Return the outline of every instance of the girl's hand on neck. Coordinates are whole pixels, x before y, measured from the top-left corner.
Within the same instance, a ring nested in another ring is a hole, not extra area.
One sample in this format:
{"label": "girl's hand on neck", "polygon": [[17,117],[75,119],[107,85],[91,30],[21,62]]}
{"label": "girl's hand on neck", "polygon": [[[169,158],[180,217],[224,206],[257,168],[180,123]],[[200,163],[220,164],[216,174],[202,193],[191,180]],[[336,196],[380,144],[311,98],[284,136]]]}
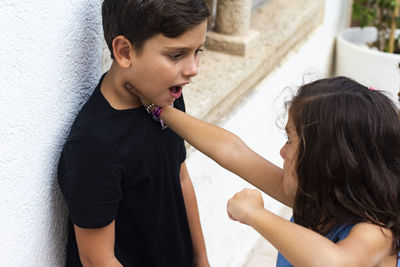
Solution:
{"label": "girl's hand on neck", "polygon": [[144,97],[140,92],[129,83],[126,83],[125,86],[125,88],[136,95],[139,99],[141,104],[145,107],[149,106],[152,102]]}

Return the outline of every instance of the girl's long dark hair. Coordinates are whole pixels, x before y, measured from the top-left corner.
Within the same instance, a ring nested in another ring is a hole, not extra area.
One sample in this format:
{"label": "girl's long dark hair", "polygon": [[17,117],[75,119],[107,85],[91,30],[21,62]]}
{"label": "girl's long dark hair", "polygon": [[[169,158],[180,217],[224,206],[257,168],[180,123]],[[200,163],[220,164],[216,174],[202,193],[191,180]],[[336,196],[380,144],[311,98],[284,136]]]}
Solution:
{"label": "girl's long dark hair", "polygon": [[351,224],[361,222],[369,222],[391,230],[395,241],[400,238],[400,121],[398,111],[393,102],[381,92],[370,89],[346,77],[337,77],[321,80],[302,86],[290,104],[289,114],[293,120],[299,139],[299,143],[296,166],[296,171],[298,178],[298,186],[293,210],[295,222],[320,233],[324,234],[333,227],[342,224]]}

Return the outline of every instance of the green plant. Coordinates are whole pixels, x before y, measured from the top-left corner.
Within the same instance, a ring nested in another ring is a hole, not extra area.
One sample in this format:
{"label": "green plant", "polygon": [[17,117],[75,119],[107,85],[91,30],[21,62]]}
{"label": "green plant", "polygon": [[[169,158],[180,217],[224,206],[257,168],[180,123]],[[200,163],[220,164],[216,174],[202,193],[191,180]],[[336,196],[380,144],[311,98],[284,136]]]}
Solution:
{"label": "green plant", "polygon": [[353,11],[352,15],[353,21],[362,27],[367,26],[372,26],[376,27],[378,34],[376,42],[370,45],[377,47],[381,51],[392,53],[400,53],[400,44],[399,39],[395,37],[396,28],[399,28],[400,24],[399,10],[400,0],[353,0]]}

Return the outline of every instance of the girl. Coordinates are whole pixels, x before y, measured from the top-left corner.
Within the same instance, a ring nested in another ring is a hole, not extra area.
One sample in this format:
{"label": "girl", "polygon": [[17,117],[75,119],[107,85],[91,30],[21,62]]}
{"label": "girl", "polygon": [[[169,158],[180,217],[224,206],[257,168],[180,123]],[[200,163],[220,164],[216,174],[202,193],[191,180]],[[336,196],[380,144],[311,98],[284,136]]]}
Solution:
{"label": "girl", "polygon": [[318,81],[302,86],[288,106],[288,121],[286,127],[288,140],[280,152],[284,160],[283,170],[264,159],[249,148],[236,136],[225,130],[194,118],[171,107],[163,107],[161,115],[158,108],[155,117],[162,120],[177,133],[194,146],[225,168],[235,173],[282,203],[293,208],[293,216],[290,223],[263,208],[263,201],[259,191],[246,189],[236,194],[228,203],[228,214],[230,218],[251,226],[279,250],[277,266],[400,266],[398,261],[400,230],[400,120],[395,105],[381,92],[363,86],[345,77],[338,77]]}

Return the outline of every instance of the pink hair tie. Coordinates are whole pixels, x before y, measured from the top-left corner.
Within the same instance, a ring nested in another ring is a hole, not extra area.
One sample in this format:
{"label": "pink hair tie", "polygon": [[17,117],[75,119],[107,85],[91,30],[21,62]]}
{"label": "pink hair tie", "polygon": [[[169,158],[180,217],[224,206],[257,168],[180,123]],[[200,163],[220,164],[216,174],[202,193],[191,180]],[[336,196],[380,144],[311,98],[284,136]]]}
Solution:
{"label": "pink hair tie", "polygon": [[376,88],[372,87],[367,88],[372,91],[376,90]]}

